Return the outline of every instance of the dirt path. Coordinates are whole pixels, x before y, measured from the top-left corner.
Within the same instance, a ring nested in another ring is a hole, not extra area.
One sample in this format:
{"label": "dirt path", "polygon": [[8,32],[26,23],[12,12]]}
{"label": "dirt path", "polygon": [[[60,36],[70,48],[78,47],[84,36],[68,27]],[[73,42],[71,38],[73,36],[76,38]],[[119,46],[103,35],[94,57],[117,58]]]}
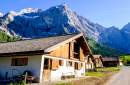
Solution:
{"label": "dirt path", "polygon": [[130,85],[130,67],[123,67],[121,71],[112,78],[108,84],[105,85]]}
{"label": "dirt path", "polygon": [[93,77],[82,79],[75,81],[67,82],[66,84],[70,85],[68,84],[75,85],[105,85],[111,78],[111,77],[117,73],[119,72],[111,71],[104,71],[106,70],[102,71],[103,72],[106,74],[110,75],[109,76],[99,77]]}

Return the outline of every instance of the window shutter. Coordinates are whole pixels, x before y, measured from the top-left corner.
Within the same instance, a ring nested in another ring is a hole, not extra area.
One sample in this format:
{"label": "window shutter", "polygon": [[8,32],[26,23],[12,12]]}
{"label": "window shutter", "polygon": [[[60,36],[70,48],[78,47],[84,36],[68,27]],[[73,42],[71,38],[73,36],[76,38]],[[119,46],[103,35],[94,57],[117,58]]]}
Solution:
{"label": "window shutter", "polygon": [[64,66],[64,60],[61,60],[61,66]]}
{"label": "window shutter", "polygon": [[24,58],[23,66],[27,66],[28,58]]}
{"label": "window shutter", "polygon": [[81,67],[83,67],[83,63],[81,63]]}
{"label": "window shutter", "polygon": [[72,68],[74,66],[74,62],[72,60]]}
{"label": "window shutter", "polygon": [[12,59],[11,66],[15,66],[16,59]]}
{"label": "window shutter", "polygon": [[69,61],[66,61],[66,66],[69,66]]}
{"label": "window shutter", "polygon": [[78,63],[78,70],[82,69],[81,68],[81,63]]}
{"label": "window shutter", "polygon": [[52,59],[52,70],[58,70],[59,68],[59,60],[57,59]]}

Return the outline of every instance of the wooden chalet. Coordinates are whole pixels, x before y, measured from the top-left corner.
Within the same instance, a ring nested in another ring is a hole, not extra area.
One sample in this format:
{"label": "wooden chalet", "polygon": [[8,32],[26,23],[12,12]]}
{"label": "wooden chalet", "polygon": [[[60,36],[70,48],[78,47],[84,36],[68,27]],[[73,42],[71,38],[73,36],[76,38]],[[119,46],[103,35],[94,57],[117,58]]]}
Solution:
{"label": "wooden chalet", "polygon": [[95,60],[92,54],[91,55],[87,55],[85,58],[85,68],[86,72],[93,71],[95,70],[95,65],[94,67]]}
{"label": "wooden chalet", "polygon": [[94,57],[96,62],[95,62],[94,66],[97,67],[103,67],[103,60],[101,55],[93,55],[93,57]]}
{"label": "wooden chalet", "polygon": [[103,63],[104,67],[115,67],[119,66],[119,60],[118,56],[111,56],[107,57],[103,57],[103,61],[105,61]]}
{"label": "wooden chalet", "polygon": [[34,39],[30,39],[12,42],[2,43],[0,43],[0,79],[4,78],[6,74],[7,79],[11,79],[15,76],[21,76],[25,74],[22,74],[26,71],[30,72],[30,75],[28,76],[33,76],[34,78],[34,82],[56,81],[63,80],[61,79],[69,78],[85,76],[85,57],[86,55],[91,56],[92,53],[86,40],[84,35],[82,33],[80,34],[73,34],[57,36],[41,38]]}

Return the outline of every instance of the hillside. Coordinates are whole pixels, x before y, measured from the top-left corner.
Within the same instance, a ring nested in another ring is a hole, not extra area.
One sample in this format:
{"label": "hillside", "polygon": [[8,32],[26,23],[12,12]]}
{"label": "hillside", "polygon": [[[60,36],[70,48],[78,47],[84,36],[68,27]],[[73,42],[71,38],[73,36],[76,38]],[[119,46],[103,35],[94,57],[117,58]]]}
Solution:
{"label": "hillside", "polygon": [[11,37],[8,35],[2,30],[0,30],[0,43],[3,42],[15,41],[19,40],[19,39]]}
{"label": "hillside", "polygon": [[[126,55],[128,56],[120,56],[119,59],[124,61],[125,63],[123,64],[127,64],[127,62],[130,62],[130,55]],[[124,58],[123,59],[123,57],[124,57]]]}
{"label": "hillside", "polygon": [[127,54],[126,53],[112,48],[99,43],[87,37],[86,38],[91,49],[93,54],[100,54],[104,57],[105,56],[122,56],[123,54]]}

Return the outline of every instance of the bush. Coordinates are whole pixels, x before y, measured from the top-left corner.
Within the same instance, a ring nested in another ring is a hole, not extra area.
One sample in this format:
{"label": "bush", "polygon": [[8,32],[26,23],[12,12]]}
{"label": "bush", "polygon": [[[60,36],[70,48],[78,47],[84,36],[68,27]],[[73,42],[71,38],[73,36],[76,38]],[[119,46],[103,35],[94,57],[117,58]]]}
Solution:
{"label": "bush", "polygon": [[20,83],[22,84],[19,84],[11,82],[10,85],[26,85],[24,80]]}

